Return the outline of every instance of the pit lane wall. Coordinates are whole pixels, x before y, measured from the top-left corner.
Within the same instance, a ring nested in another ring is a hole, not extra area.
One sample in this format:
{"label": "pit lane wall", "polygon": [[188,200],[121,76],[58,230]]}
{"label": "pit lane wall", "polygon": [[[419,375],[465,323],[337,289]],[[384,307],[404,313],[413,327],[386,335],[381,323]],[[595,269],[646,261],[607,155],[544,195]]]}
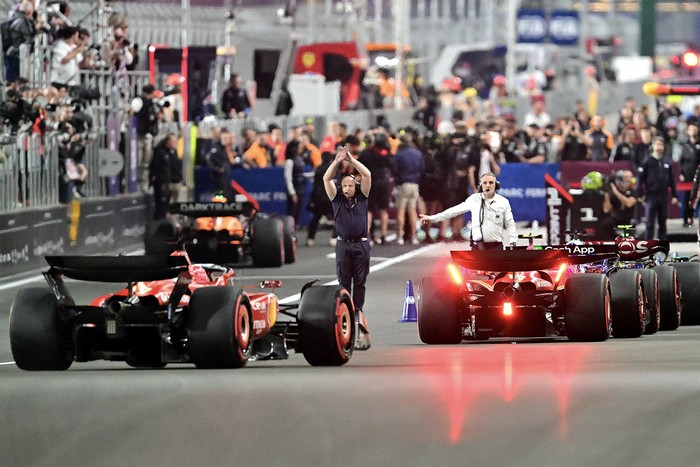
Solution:
{"label": "pit lane wall", "polygon": [[148,214],[147,202],[143,195],[130,195],[122,197],[76,200],[69,204],[50,208],[33,208],[0,215],[0,278],[45,267],[44,255],[53,255],[96,254],[116,251],[143,242]]}

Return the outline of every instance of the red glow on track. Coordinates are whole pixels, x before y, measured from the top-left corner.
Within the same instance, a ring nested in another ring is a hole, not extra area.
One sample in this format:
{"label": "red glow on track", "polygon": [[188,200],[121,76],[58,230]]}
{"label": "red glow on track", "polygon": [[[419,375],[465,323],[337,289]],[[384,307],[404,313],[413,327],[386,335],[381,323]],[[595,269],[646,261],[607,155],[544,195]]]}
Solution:
{"label": "red glow on track", "polygon": [[[417,351],[418,366],[431,383],[428,390],[434,390],[436,395],[428,398],[444,403],[447,420],[447,441],[451,444],[458,444],[470,436],[469,420],[473,423],[471,430],[475,434],[479,424],[479,418],[489,418],[491,413],[500,410],[495,395],[508,405],[519,398],[531,401],[545,413],[552,412],[552,418],[558,419],[558,434],[561,440],[568,439],[569,419],[569,402],[571,394],[571,384],[574,378],[581,373],[592,346],[557,342],[545,343],[520,340],[515,345],[507,341],[495,342],[487,345],[467,344],[446,348],[428,347]],[[436,416],[442,416],[441,412],[437,411]]]}

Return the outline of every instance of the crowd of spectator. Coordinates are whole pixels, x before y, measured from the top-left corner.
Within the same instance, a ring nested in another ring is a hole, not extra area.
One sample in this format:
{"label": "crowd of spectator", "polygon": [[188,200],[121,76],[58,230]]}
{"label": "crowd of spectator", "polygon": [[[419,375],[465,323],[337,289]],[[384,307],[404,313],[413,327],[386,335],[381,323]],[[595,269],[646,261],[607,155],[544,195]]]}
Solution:
{"label": "crowd of spectator", "polygon": [[[60,173],[59,182],[61,202],[68,202],[74,197],[83,197],[87,194],[83,188],[88,172],[84,162],[86,143],[95,138],[95,114],[92,103],[100,96],[96,89],[89,86],[83,79],[85,73],[91,70],[132,70],[138,61],[137,47],[128,41],[128,21],[124,15],[109,12],[107,19],[108,31],[91,31],[71,21],[69,1],[41,2],[41,8],[32,0],[22,0],[11,7],[2,25],[4,78],[3,101],[0,105],[0,124],[2,133],[9,136],[18,133],[39,134],[43,148],[46,135],[54,134],[58,146]],[[101,40],[92,41],[93,32],[98,32]],[[40,70],[39,76],[27,72],[30,68],[35,71]]]}
{"label": "crowd of spectator", "polygon": [[[351,131],[343,123],[331,122],[325,135],[318,135],[310,118],[308,124],[292,128],[284,138],[277,126],[243,130],[239,136],[226,132],[218,136],[218,143],[201,159],[217,173],[223,170],[283,166],[288,196],[288,213],[299,220],[301,191],[327,161],[338,145],[346,145],[373,173],[373,188],[370,195],[370,223],[374,226],[373,241],[378,245],[387,241],[390,212],[396,216],[396,242],[417,242],[416,213],[435,213],[460,202],[476,190],[479,177],[486,173],[499,174],[501,165],[515,162],[531,164],[570,161],[618,162],[628,161],[633,182],[639,177],[639,170],[653,152],[653,138],[658,137],[664,141],[664,157],[680,166],[680,181],[691,181],[700,161],[700,140],[698,136],[700,106],[696,106],[692,115],[684,115],[673,100],[666,101],[655,111],[628,98],[611,125],[603,115],[589,113],[580,99],[570,113],[553,119],[547,111],[548,104],[543,94],[531,96],[531,110],[518,122],[512,108],[495,106],[490,99],[480,99],[475,93],[427,89],[420,89],[420,103],[414,114],[414,125],[394,130],[385,125],[367,129],[357,128]],[[308,207],[313,214],[306,245],[313,245],[319,220],[331,213],[320,186],[313,186]],[[439,225],[437,240],[447,239],[448,231],[458,236],[464,220],[457,218]],[[226,191],[224,180],[217,180],[214,186]],[[445,107],[449,110],[449,119],[444,119]],[[226,157],[216,157],[223,153],[221,148],[225,148]],[[436,240],[426,234],[426,241]],[[604,176],[613,174],[612,167]]]}

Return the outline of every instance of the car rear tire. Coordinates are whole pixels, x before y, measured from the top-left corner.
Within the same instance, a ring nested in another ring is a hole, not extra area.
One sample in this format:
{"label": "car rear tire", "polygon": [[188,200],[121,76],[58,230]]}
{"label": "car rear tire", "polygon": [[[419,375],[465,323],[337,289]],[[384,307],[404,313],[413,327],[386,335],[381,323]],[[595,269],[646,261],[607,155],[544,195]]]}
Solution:
{"label": "car rear tire", "polygon": [[462,342],[462,333],[459,308],[461,303],[460,292],[460,287],[446,277],[440,276],[429,276],[422,279],[419,288],[417,304],[417,312],[419,336],[422,342],[435,345],[456,344]]}
{"label": "car rear tire", "polygon": [[298,310],[298,320],[300,331],[300,347],[306,361],[313,366],[338,366],[343,365],[349,361],[353,353],[356,337],[355,314],[354,308],[350,294],[346,289],[339,286],[312,286],[303,291]]}
{"label": "car rear tire", "polygon": [[657,266],[652,269],[657,273],[659,284],[660,299],[659,306],[661,314],[660,319],[660,330],[664,331],[671,330],[675,330],[679,327],[681,318],[681,288],[678,276],[677,270],[670,266]]}
{"label": "car rear tire", "polygon": [[646,324],[644,334],[655,334],[660,328],[660,302],[659,282],[657,273],[653,270],[649,269],[643,269],[639,271],[642,276],[643,287],[646,305],[649,312],[649,323]]}
{"label": "car rear tire", "polygon": [[278,219],[262,217],[256,217],[253,222],[252,227],[252,237],[251,241],[253,265],[256,267],[280,267],[284,264],[285,254],[282,222]]}
{"label": "car rear tire", "polygon": [[644,310],[645,312],[644,295],[642,285],[642,278],[638,270],[619,270],[609,276],[611,292],[612,333],[615,338],[635,338],[639,337],[644,333],[645,327]]}
{"label": "car rear tire", "polygon": [[69,369],[75,357],[75,350],[70,327],[61,320],[58,314],[58,308],[56,299],[52,292],[43,288],[34,287],[20,290],[10,308],[9,330],[12,355],[17,366],[23,370],[34,371],[59,371]]}
{"label": "car rear tire", "polygon": [[565,319],[566,333],[569,340],[579,342],[596,342],[608,340],[611,333],[611,298],[609,280],[604,274],[590,274],[572,275],[565,284]]}
{"label": "car rear tire", "polygon": [[700,324],[700,263],[694,262],[688,262],[686,263],[672,263],[671,266],[676,269],[680,283],[682,311],[680,325],[696,325]]}
{"label": "car rear tire", "polygon": [[295,219],[291,216],[282,216],[281,219],[283,226],[284,255],[284,260],[285,264],[293,264],[296,260],[296,246],[297,242],[295,232]]}
{"label": "car rear tire", "polygon": [[223,287],[203,287],[194,291],[190,300],[187,318],[189,353],[191,361],[199,368],[239,368],[245,366],[252,353],[253,345],[253,326],[251,308],[248,297],[241,289],[229,286]]}
{"label": "car rear tire", "polygon": [[160,219],[162,220],[149,221],[147,225],[144,240],[145,253],[148,255],[168,255],[174,251],[177,247],[175,242],[176,238],[176,229],[173,223],[167,219]]}

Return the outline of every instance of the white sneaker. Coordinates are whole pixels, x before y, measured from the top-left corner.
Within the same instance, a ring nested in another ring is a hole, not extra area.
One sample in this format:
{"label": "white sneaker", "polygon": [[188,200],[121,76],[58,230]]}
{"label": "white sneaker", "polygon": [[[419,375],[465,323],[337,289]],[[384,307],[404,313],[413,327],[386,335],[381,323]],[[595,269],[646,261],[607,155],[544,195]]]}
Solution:
{"label": "white sneaker", "polygon": [[330,246],[335,247],[337,243],[337,239],[335,238],[331,238],[329,241]]}
{"label": "white sneaker", "polygon": [[397,244],[400,245],[404,245],[404,241],[403,237],[398,237],[397,240]]}
{"label": "white sneaker", "polygon": [[412,245],[419,245],[420,243],[418,239],[419,238],[413,238],[411,242]]}
{"label": "white sneaker", "polygon": [[315,240],[310,238],[306,240],[306,246],[309,247],[313,246],[315,242]]}

